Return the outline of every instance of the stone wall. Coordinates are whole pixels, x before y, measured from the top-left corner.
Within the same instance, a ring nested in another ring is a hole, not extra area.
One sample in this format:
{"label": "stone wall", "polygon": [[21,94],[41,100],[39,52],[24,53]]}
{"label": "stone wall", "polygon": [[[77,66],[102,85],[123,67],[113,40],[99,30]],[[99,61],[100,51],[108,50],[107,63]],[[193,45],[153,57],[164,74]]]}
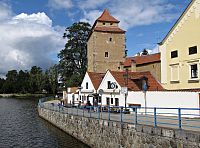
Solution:
{"label": "stone wall", "polygon": [[149,126],[139,125],[135,126],[135,125],[125,123],[121,124],[120,122],[106,121],[95,119],[69,115],[70,114],[65,114],[58,112],[52,111],[38,107],[39,116],[45,119],[64,131],[85,143],[91,147],[96,148],[119,148],[123,147],[128,148],[200,148],[200,133],[195,133],[195,132],[175,130],[171,129],[159,128],[154,128]]}

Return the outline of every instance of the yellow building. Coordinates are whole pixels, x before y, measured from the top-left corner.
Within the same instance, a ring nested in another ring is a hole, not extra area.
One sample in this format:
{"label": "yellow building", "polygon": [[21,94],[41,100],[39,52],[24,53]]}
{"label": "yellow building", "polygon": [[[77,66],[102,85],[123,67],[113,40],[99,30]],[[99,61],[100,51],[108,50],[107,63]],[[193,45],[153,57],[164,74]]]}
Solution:
{"label": "yellow building", "polygon": [[160,44],[159,43],[159,47],[161,54],[161,82],[164,88],[169,90],[188,89],[200,89],[200,49],[199,51],[200,45],[200,0],[192,0],[191,2],[183,13]]}
{"label": "yellow building", "polygon": [[104,73],[109,69],[115,71],[120,69],[120,62],[124,62],[125,54],[125,31],[118,27],[119,22],[117,19],[110,15],[109,10],[105,9],[101,16],[96,20],[92,28],[87,44],[87,60],[88,58],[87,71],[92,72]]}

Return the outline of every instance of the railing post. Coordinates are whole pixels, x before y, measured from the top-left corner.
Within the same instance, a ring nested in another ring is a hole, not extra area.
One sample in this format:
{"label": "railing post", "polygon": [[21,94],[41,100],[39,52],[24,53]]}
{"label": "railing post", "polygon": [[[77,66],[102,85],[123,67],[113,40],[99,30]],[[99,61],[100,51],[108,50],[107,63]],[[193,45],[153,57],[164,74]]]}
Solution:
{"label": "railing post", "polygon": [[158,127],[157,126],[157,118],[156,107],[154,107],[154,128]]}
{"label": "railing post", "polygon": [[110,105],[108,108],[108,121],[110,121]]}
{"label": "railing post", "polygon": [[89,109],[90,115],[90,119],[91,117],[91,106],[88,107],[90,107]]}
{"label": "railing post", "polygon": [[78,115],[78,105],[77,107],[77,117]]}
{"label": "railing post", "polygon": [[98,106],[98,119],[100,119],[100,106]]}
{"label": "railing post", "polygon": [[178,117],[179,129],[183,129],[182,128],[181,115],[181,108],[178,108]]}
{"label": "railing post", "polygon": [[121,106],[120,113],[120,121],[123,122],[122,110],[123,108]]}
{"label": "railing post", "polygon": [[137,124],[137,107],[135,107],[135,124]]}

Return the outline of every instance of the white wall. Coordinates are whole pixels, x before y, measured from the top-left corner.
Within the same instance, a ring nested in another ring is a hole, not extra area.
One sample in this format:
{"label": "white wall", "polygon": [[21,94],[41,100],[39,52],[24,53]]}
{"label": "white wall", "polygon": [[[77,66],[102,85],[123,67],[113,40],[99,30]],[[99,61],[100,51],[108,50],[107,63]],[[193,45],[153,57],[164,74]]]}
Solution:
{"label": "white wall", "polygon": [[[160,92],[152,91],[148,91],[150,92],[146,92],[146,101],[147,107],[152,107],[171,108],[199,108],[199,94],[196,92],[186,92],[164,91]],[[130,103],[137,104],[141,104],[142,107],[145,107],[145,100],[144,93],[142,92],[129,92],[127,101],[128,105]],[[199,114],[199,111],[183,110],[182,113],[197,114]],[[170,110],[164,109],[166,110],[158,110],[159,112],[168,113],[166,112],[178,113],[178,110]]]}

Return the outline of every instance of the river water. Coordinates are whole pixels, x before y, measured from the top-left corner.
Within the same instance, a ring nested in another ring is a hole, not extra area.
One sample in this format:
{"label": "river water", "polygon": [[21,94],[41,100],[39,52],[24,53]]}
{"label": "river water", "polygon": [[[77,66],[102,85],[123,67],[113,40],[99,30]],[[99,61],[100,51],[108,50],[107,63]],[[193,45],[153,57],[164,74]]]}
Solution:
{"label": "river water", "polygon": [[0,98],[0,148],[77,148],[89,148],[85,145],[57,128],[53,126],[49,123],[38,117],[37,108],[37,99],[21,99],[9,98]]}

